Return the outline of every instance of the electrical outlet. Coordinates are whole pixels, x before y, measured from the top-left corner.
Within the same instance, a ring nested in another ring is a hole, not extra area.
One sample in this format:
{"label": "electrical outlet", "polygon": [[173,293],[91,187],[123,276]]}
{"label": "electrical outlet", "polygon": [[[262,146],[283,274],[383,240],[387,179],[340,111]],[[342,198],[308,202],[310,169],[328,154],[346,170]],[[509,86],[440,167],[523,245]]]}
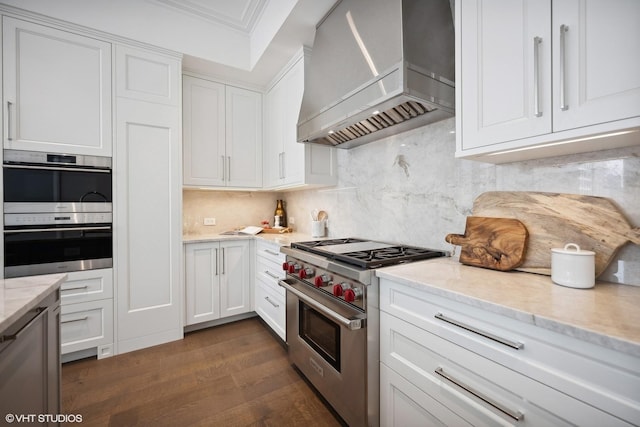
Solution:
{"label": "electrical outlet", "polygon": [[214,218],[210,218],[210,217],[208,218],[204,218],[204,225],[207,226],[215,226],[216,224],[216,219]]}
{"label": "electrical outlet", "polygon": [[295,225],[295,218],[293,217],[289,217],[288,220],[290,225]]}

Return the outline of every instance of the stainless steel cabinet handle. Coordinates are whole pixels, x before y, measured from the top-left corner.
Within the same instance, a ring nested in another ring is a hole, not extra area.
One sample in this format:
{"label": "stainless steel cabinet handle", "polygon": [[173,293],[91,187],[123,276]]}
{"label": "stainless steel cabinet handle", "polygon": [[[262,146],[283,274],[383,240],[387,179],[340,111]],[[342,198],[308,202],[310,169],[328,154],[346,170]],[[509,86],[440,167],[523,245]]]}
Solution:
{"label": "stainless steel cabinet handle", "polygon": [[84,317],[74,319],[66,320],[61,320],[60,322],[61,324],[77,322],[82,321],[84,321],[88,319],[88,316],[84,316]]}
{"label": "stainless steel cabinet handle", "polygon": [[566,33],[569,29],[568,25],[560,25],[560,44],[559,48],[560,62],[559,66],[560,80],[559,84],[560,98],[560,109],[565,112],[569,107],[566,102],[565,95],[565,90],[566,54],[565,47],[566,41]]}
{"label": "stainless steel cabinet handle", "polygon": [[226,167],[225,156],[221,156],[222,164],[222,180],[225,181],[226,179]]}
{"label": "stainless steel cabinet handle", "polygon": [[[30,327],[42,314],[42,313],[46,311],[46,307],[38,307],[30,311],[34,313],[29,319],[28,316],[29,315],[25,315],[17,322],[24,322],[18,331],[13,334],[9,335],[0,335],[0,343],[8,341],[14,341],[18,339],[21,335],[23,331]],[[26,322],[24,318],[28,318]]]}
{"label": "stainless steel cabinet handle", "polygon": [[483,331],[477,328],[457,320],[451,318],[446,316],[441,313],[437,313],[434,317],[439,320],[446,322],[459,327],[497,342],[515,349],[517,350],[523,348],[524,344],[522,343],[503,338],[486,331]]}
{"label": "stainless steel cabinet handle", "polygon": [[281,179],[282,179],[282,153],[281,151],[278,155],[278,159],[279,163],[278,168],[278,178]]}
{"label": "stainless steel cabinet handle", "polygon": [[264,298],[266,301],[270,303],[273,307],[278,308],[279,306],[279,304],[274,303],[268,296]]}
{"label": "stainless steel cabinet handle", "polygon": [[281,153],[282,157],[282,170],[281,177],[283,180],[286,176],[286,174],[285,165],[286,165],[285,161],[285,157],[286,153],[284,152]]}
{"label": "stainless steel cabinet handle", "polygon": [[265,252],[271,255],[277,256],[281,255],[279,253],[271,251],[272,250],[264,249],[264,253]]}
{"label": "stainless steel cabinet handle", "polygon": [[542,112],[540,108],[540,92],[539,53],[540,45],[542,41],[542,37],[534,37],[534,113],[536,117],[542,117]]}
{"label": "stainless steel cabinet handle", "polygon": [[216,263],[215,270],[215,275],[218,276],[219,266],[219,259],[218,254],[218,250],[216,247],[215,252],[215,265]]}
{"label": "stainless steel cabinet handle", "polygon": [[278,275],[274,274],[267,270],[265,270],[264,273],[269,276],[275,279],[280,279],[280,277]]}
{"label": "stainless steel cabinet handle", "polygon": [[222,274],[225,274],[225,248],[222,248]]}
{"label": "stainless steel cabinet handle", "polygon": [[437,367],[434,372],[438,375],[452,383],[460,387],[488,404],[494,407],[515,420],[520,421],[524,419],[524,414],[520,411],[511,409],[482,393],[476,390],[472,387],[464,383],[458,379],[445,372],[441,367]]}
{"label": "stainless steel cabinet handle", "polygon": [[61,288],[61,291],[64,292],[64,291],[77,290],[88,289],[88,285],[84,285],[84,286],[71,287]]}
{"label": "stainless steel cabinet handle", "polygon": [[227,158],[228,166],[227,171],[228,181],[231,181],[231,156],[228,156]]}
{"label": "stainless steel cabinet handle", "polygon": [[7,101],[7,137],[8,141],[12,141],[13,140],[12,135],[12,107],[13,103],[9,101]]}

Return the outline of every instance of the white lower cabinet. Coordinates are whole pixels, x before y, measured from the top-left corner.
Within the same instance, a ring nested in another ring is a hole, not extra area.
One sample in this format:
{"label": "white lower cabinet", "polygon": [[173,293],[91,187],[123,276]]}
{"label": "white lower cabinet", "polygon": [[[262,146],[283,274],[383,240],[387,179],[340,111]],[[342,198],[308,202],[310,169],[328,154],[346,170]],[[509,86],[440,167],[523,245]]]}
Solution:
{"label": "white lower cabinet", "polygon": [[286,291],[278,283],[285,275],[282,269],[282,264],[285,260],[285,255],[280,253],[278,244],[258,240],[256,244],[256,256],[255,311],[274,332],[286,342]]}
{"label": "white lower cabinet", "polygon": [[640,365],[637,358],[559,334],[522,322],[437,296],[411,287],[383,279],[380,284],[381,366],[381,426],[441,425],[596,426],[627,426],[640,424]]}
{"label": "white lower cabinet", "polygon": [[251,240],[191,243],[185,245],[186,310],[186,326],[251,312],[252,311],[251,262]]}
{"label": "white lower cabinet", "polygon": [[[67,273],[68,279],[61,287],[61,319],[60,323],[61,343],[61,351],[64,361],[80,358],[95,354],[99,359],[113,355],[114,331],[113,308],[113,269],[100,269]],[[74,358],[74,353],[78,354]]]}

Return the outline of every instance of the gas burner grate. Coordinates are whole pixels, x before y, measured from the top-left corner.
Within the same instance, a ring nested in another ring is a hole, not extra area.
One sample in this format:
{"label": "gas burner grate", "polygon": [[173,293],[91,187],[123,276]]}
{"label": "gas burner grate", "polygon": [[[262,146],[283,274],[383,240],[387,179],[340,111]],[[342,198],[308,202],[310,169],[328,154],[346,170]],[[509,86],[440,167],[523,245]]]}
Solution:
{"label": "gas burner grate", "polygon": [[360,251],[334,255],[334,259],[365,268],[375,268],[414,261],[429,259],[446,255],[444,252],[429,249],[403,246],[395,246],[386,248]]}

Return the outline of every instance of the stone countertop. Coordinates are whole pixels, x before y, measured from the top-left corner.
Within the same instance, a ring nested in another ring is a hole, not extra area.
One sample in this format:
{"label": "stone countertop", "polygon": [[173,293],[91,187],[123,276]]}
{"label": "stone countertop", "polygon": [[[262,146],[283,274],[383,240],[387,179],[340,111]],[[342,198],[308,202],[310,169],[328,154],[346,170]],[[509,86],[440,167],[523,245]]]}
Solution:
{"label": "stone countertop", "polygon": [[212,234],[183,235],[183,244],[192,243],[196,243],[218,241],[230,240],[249,239],[262,240],[282,245],[288,245],[292,242],[318,240],[318,238],[311,237],[310,235],[302,233],[292,232],[294,233],[260,233],[256,235],[230,235]]}
{"label": "stone countertop", "polygon": [[555,285],[549,276],[520,272],[503,272],[463,265],[454,258],[440,258],[378,269],[376,275],[383,278],[453,300],[532,324],[536,326],[629,354],[640,358],[640,287],[597,281],[595,287],[590,289],[577,289]]}
{"label": "stone countertop", "polygon": [[7,328],[30,310],[36,307],[52,292],[58,289],[67,278],[67,274],[52,274],[48,275],[40,275],[0,280],[0,333]]}

